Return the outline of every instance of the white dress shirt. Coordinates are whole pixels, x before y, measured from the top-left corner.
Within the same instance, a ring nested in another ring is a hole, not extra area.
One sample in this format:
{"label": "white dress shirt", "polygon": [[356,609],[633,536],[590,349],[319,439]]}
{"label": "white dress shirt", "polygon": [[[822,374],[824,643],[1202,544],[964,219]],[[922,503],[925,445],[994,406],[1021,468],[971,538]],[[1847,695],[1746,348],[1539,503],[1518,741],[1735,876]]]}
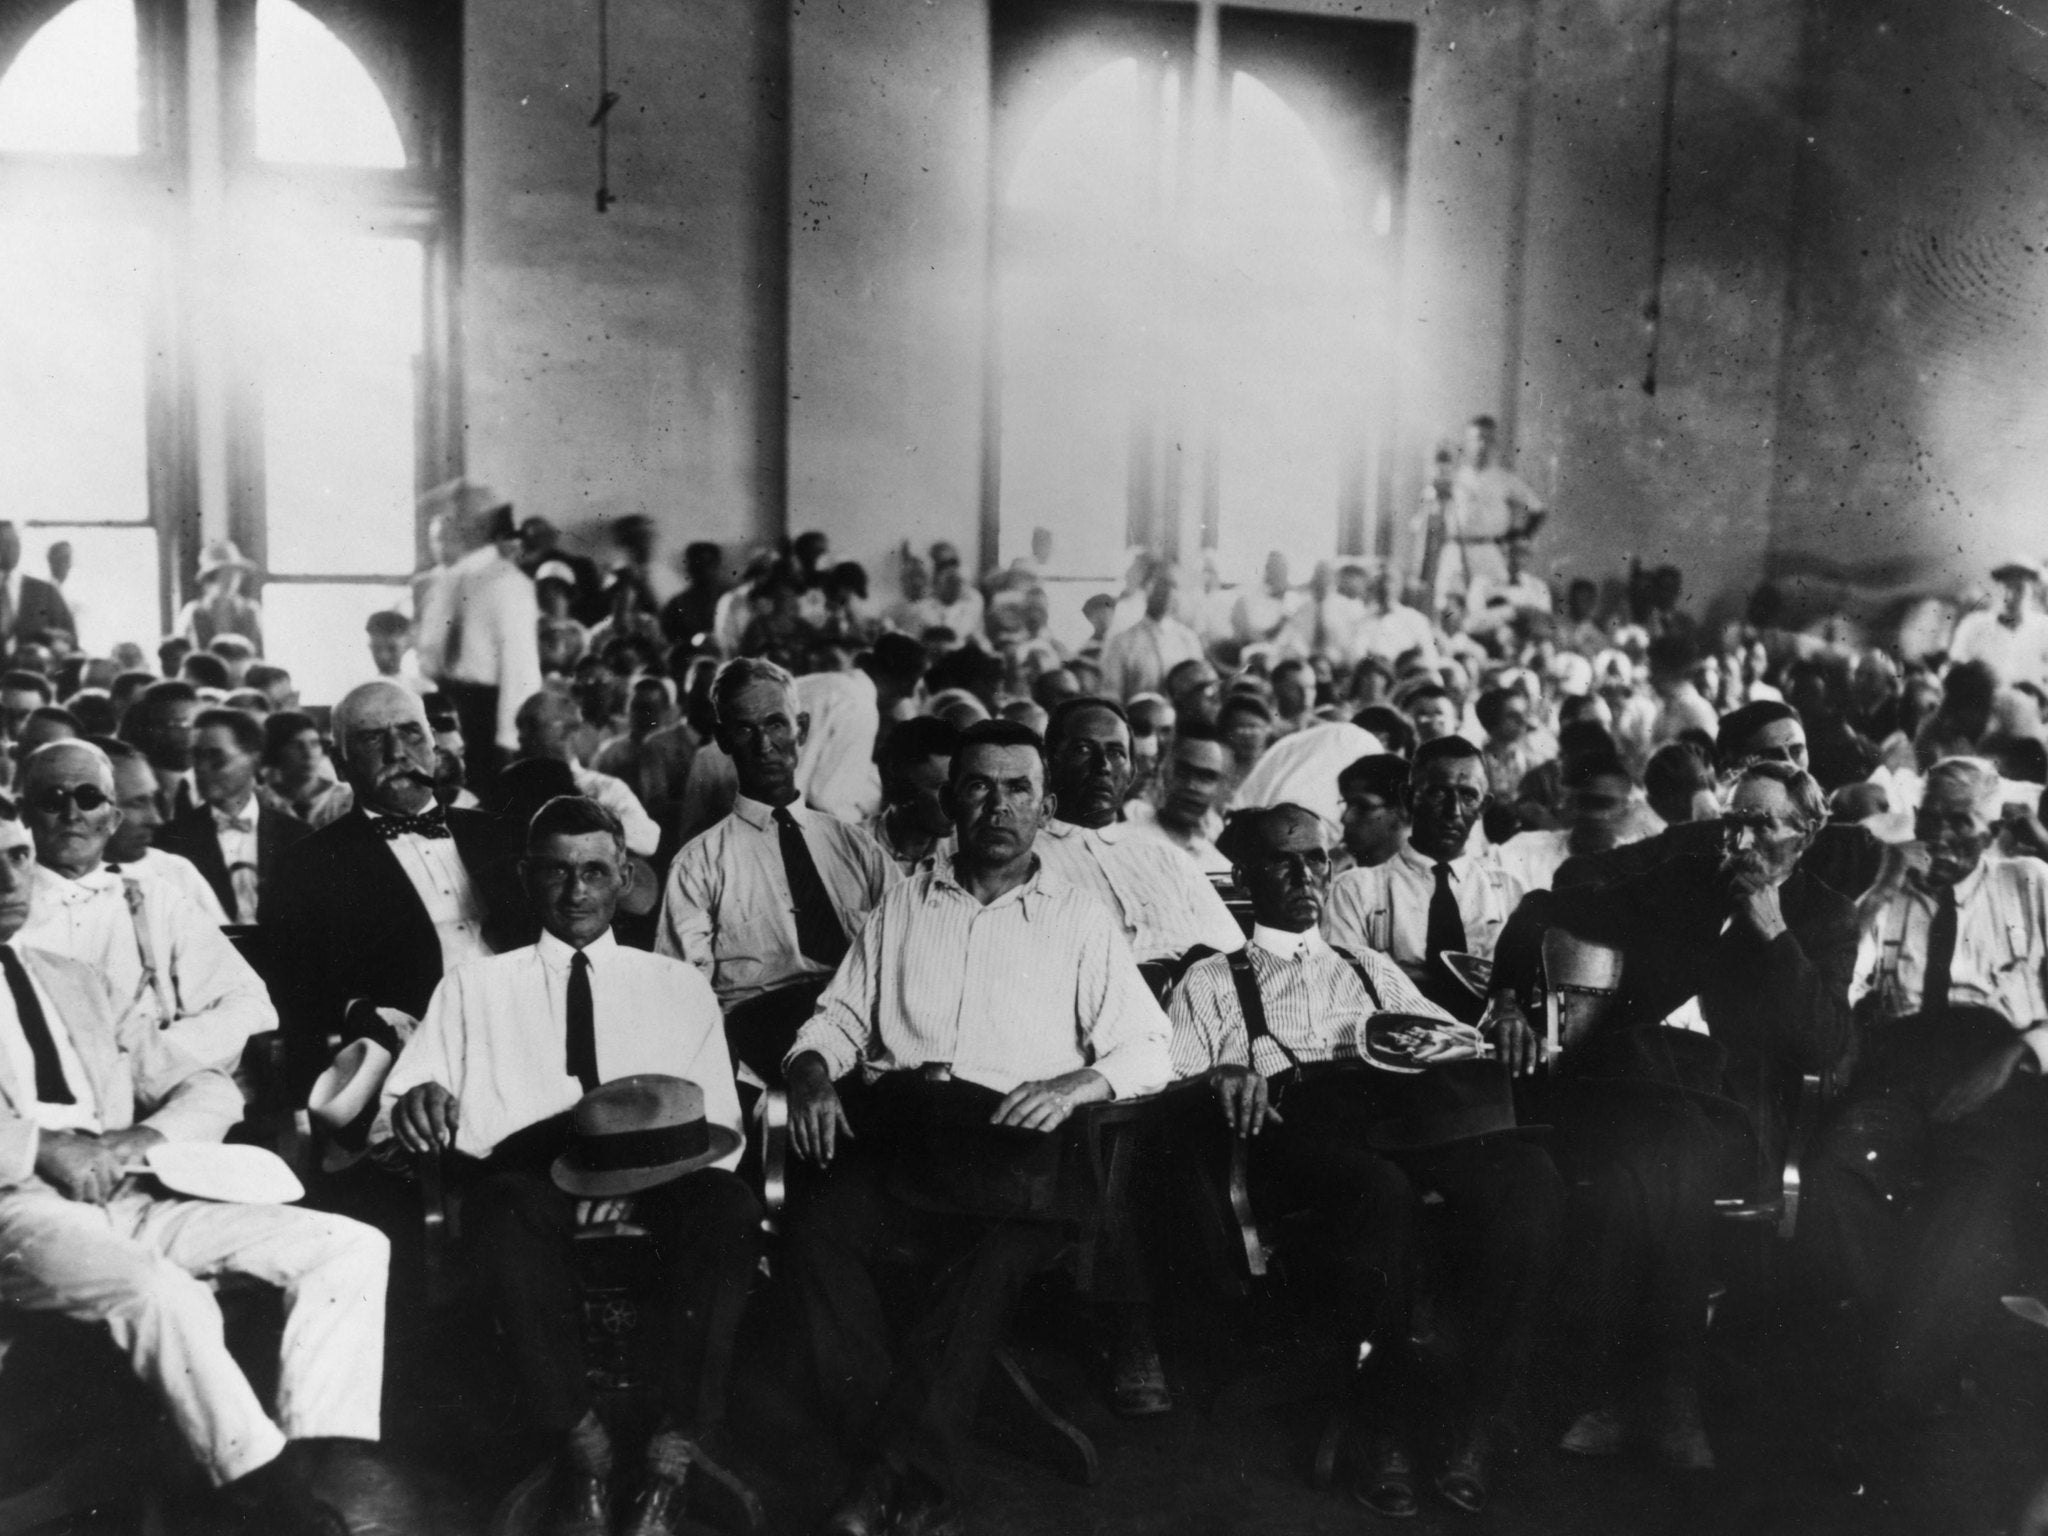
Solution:
{"label": "white dress shirt", "polygon": [[[725,1008],[828,970],[799,950],[794,905],[782,858],[779,832],[770,806],[741,795],[731,813],[684,847],[674,861],[667,884],[656,942],[657,952],[692,963],[705,973]],[[884,892],[901,877],[894,861],[861,829],[797,804],[789,807],[848,938],[858,933]]]}
{"label": "white dress shirt", "polygon": [[[426,1082],[440,1083],[460,1104],[455,1149],[481,1159],[512,1133],[573,1108],[585,1091],[567,1068],[567,988],[575,949],[549,933],[536,944],[457,968],[442,979],[422,1022],[382,1085],[383,1122],[371,1134],[387,1136],[390,1107],[402,1094]],[[707,1120],[744,1135],[721,1013],[708,985],[693,966],[618,945],[608,932],[587,946],[599,1080],[606,1082],[641,1073],[683,1077],[703,1090]],[[741,1155],[737,1149],[713,1165],[730,1169]]]}
{"label": "white dress shirt", "polygon": [[1187,661],[1206,658],[1202,640],[1190,627],[1170,616],[1156,621],[1148,616],[1107,639],[1101,657],[1102,693],[1123,702],[1140,693],[1163,691],[1166,677],[1175,666]]}
{"label": "white dress shirt", "polygon": [[1428,618],[1417,609],[1396,602],[1383,613],[1368,612],[1358,626],[1355,641],[1360,659],[1371,655],[1390,665],[1411,650],[1418,651],[1423,660],[1434,663],[1438,656],[1435,634]]}
{"label": "white dress shirt", "polygon": [[[1189,856],[1204,875],[1230,873],[1230,861],[1216,849],[1208,824],[1184,836],[1167,827],[1159,820],[1158,811],[1149,801],[1134,800],[1126,803],[1123,824],[1132,838],[1158,842]],[[1213,814],[1206,821],[1215,822]]]}
{"label": "white dress shirt", "polygon": [[497,744],[510,750],[517,747],[516,713],[522,703],[543,688],[537,640],[538,610],[532,581],[493,544],[486,544],[450,566],[444,593],[453,637],[443,640],[440,659],[445,678],[499,689]]}
{"label": "white dress shirt", "polygon": [[[2044,963],[2048,963],[2048,865],[2031,857],[2007,858],[1988,853],[1956,887],[1957,941],[1951,964],[1950,1004],[1994,1009],[2022,1030],[2048,1019],[2048,997],[2044,997]],[[1884,1018],[1908,1017],[1920,1011],[1936,899],[1930,892],[1909,884],[1896,891],[1872,917],[1866,918],[1850,992],[1852,1006],[1875,991]],[[2027,1037],[2044,1067],[2048,1069],[2048,1029]]]}
{"label": "white dress shirt", "polygon": [[141,856],[118,866],[120,870],[147,881],[162,881],[206,914],[212,922],[223,925],[230,922],[212,886],[191,861],[183,856],[152,847],[145,850]]}
{"label": "white dress shirt", "polygon": [[1956,625],[1949,648],[1950,661],[1978,660],[1988,664],[2006,686],[2029,681],[2037,685],[2048,684],[2048,616],[2030,608],[2023,612],[2018,626],[2007,626],[1995,610],[1982,610],[1965,615]]}
{"label": "white dress shirt", "polygon": [[[70,1034],[70,1029],[37,978],[34,967],[24,964],[22,969],[41,1008],[65,1082],[75,1098],[72,1104],[46,1103],[38,1099],[28,1102],[27,1114],[43,1131],[101,1131],[103,1127],[92,1083]],[[32,1090],[36,1081],[33,1055],[10,988],[0,983],[0,1053],[5,1055],[13,1082]]]}
{"label": "white dress shirt", "polygon": [[253,791],[239,809],[229,813],[209,805],[208,810],[214,824],[216,838],[237,901],[232,920],[243,925],[258,922],[259,894],[256,877],[258,866],[258,803]]}
{"label": "white dress shirt", "polygon": [[621,823],[628,851],[644,858],[652,858],[659,846],[660,829],[628,785],[616,777],[587,768],[573,762],[569,764],[572,781],[578,793],[611,812]]}
{"label": "white dress shirt", "polygon": [[[1426,962],[1428,911],[1435,887],[1434,861],[1407,845],[1382,865],[1350,870],[1333,881],[1322,929],[1330,944],[1358,953],[1368,948],[1390,956],[1411,978],[1419,976]],[[1465,928],[1465,952],[1490,959],[1506,921],[1526,891],[1491,852],[1473,853],[1469,850],[1450,862],[1450,882]]]}
{"label": "white dress shirt", "polygon": [[[483,937],[484,910],[453,838],[428,838],[407,832],[385,843],[412,885],[438,937],[444,976],[462,964],[490,957],[495,953]],[[365,806],[365,814],[371,821],[383,819],[382,813]]]}
{"label": "white dress shirt", "polygon": [[[100,970],[119,1004],[139,1006],[203,1065],[233,1068],[250,1036],[278,1028],[278,1018],[263,982],[224,936],[215,918],[183,898],[169,882],[128,877],[105,866],[75,881],[38,865],[33,874],[30,917],[18,935],[19,945],[63,955]],[[141,935],[146,935],[153,967],[145,970]],[[130,886],[141,904],[140,923],[130,905]]]}
{"label": "white dress shirt", "polygon": [[1130,952],[1097,901],[1041,861],[1028,881],[985,905],[957,882],[950,857],[939,855],[927,868],[891,890],[865,926],[784,1061],[814,1050],[836,1080],[859,1066],[876,1073],[945,1062],[956,1077],[1002,1093],[1088,1067],[1099,1072],[1119,1099],[1155,1091],[1170,1079],[1167,1020],[1136,971]]}
{"label": "white dress shirt", "polygon": [[881,782],[873,757],[879,726],[878,698],[873,680],[860,670],[812,673],[796,679],[799,707],[809,718],[809,727],[796,772],[797,790],[806,805],[842,821],[858,824],[878,813],[882,803]]}
{"label": "white dress shirt", "polygon": [[1448,1019],[1449,1015],[1423,997],[1397,965],[1370,950],[1351,951],[1369,975],[1380,998],[1377,1007],[1351,964],[1313,930],[1296,933],[1256,925],[1247,951],[1271,1037],[1253,1049],[1228,957],[1208,957],[1189,968],[1171,999],[1172,1059],[1176,1076],[1191,1077],[1219,1064],[1251,1065],[1268,1078],[1295,1065],[1273,1040],[1277,1038],[1302,1063],[1361,1057],[1366,1022],[1377,1012],[1413,1013]]}
{"label": "white dress shirt", "polygon": [[1040,830],[1035,849],[1044,865],[1096,898],[1120,920],[1125,939],[1138,963],[1177,959],[1199,944],[1224,953],[1243,947],[1243,933],[1212,884],[1186,856],[1170,846],[1115,823],[1098,831],[1055,819]]}

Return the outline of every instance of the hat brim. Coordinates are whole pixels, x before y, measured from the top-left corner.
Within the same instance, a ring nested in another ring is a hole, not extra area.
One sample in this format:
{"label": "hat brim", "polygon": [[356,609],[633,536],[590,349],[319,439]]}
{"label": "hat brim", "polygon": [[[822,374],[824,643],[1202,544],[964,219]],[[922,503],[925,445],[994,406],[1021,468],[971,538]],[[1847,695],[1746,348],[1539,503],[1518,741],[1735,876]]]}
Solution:
{"label": "hat brim", "polygon": [[744,1139],[728,1126],[708,1125],[709,1145],[706,1150],[687,1158],[646,1167],[596,1171],[581,1167],[570,1152],[557,1157],[550,1170],[553,1183],[568,1194],[587,1198],[614,1198],[644,1192],[710,1165],[738,1150]]}
{"label": "hat brim", "polygon": [[2018,562],[2007,562],[1992,568],[1991,575],[1994,580],[2003,581],[2019,577],[2039,582],[2042,578],[2042,573],[2039,567]]}

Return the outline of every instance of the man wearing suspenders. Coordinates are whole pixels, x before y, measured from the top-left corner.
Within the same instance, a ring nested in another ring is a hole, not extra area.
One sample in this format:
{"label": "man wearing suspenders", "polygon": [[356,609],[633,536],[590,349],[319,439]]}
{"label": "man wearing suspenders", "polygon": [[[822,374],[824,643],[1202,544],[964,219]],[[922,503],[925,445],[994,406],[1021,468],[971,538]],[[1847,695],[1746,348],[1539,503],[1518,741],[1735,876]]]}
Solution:
{"label": "man wearing suspenders", "polygon": [[[1545,1151],[1515,1133],[1506,1072],[1457,1038],[1458,1026],[1383,955],[1335,950],[1317,933],[1329,884],[1329,850],[1319,818],[1298,806],[1284,805],[1236,817],[1223,837],[1239,886],[1250,893],[1256,927],[1244,953],[1205,958],[1190,969],[1172,1000],[1172,1059],[1178,1077],[1206,1076],[1233,1134],[1252,1138],[1249,1170],[1254,1208],[1271,1215],[1312,1209],[1348,1332],[1364,1344],[1354,1497],[1384,1517],[1417,1513],[1411,1434],[1420,1408],[1405,1370],[1420,1211],[1425,1196],[1440,1196],[1447,1288],[1430,1300],[1460,1315],[1464,1354],[1451,1446],[1433,1481],[1451,1506],[1476,1513],[1488,1498],[1493,1444],[1520,1383],[1537,1314],[1557,1267],[1564,1189]],[[1365,1060],[1367,1022],[1384,1011],[1440,1022],[1451,1043],[1428,1051],[1421,1072],[1386,1071]]]}

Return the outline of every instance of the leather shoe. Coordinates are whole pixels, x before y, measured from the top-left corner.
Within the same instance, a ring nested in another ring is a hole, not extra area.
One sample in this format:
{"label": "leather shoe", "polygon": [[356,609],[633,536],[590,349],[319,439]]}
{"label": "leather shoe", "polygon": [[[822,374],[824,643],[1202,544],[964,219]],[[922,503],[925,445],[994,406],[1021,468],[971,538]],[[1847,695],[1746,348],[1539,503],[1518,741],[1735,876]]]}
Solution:
{"label": "leather shoe", "polygon": [[554,1479],[555,1484],[543,1530],[547,1536],[610,1536],[610,1501],[608,1484],[605,1479],[560,1468]]}
{"label": "leather shoe", "polygon": [[684,1482],[666,1476],[650,1474],[639,1489],[622,1531],[622,1536],[677,1536],[684,1522],[686,1499]]}
{"label": "leather shoe", "polygon": [[1413,1518],[1420,1510],[1414,1483],[1414,1464],[1405,1449],[1393,1435],[1374,1435],[1366,1438],[1361,1445],[1360,1468],[1352,1484],[1352,1495],[1355,1500],[1383,1518],[1396,1519]]}
{"label": "leather shoe", "polygon": [[1457,1441],[1435,1481],[1436,1490],[1446,1502],[1466,1514],[1477,1515],[1484,1509],[1489,1495],[1489,1447],[1484,1434],[1472,1433]]}
{"label": "leather shoe", "polygon": [[896,1479],[885,1465],[876,1464],[843,1494],[819,1529],[818,1536],[889,1536],[892,1530],[892,1498]]}

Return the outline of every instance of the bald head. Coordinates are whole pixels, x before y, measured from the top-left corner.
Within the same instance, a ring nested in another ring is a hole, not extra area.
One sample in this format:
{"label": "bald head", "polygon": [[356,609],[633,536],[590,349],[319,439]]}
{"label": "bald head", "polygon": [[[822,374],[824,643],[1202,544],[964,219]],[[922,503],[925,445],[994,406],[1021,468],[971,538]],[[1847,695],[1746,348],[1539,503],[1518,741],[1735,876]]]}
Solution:
{"label": "bald head", "polygon": [[410,690],[392,682],[372,681],[349,691],[335,708],[333,724],[344,773],[364,807],[387,814],[417,814],[432,803],[435,761],[434,743],[422,700]]}

